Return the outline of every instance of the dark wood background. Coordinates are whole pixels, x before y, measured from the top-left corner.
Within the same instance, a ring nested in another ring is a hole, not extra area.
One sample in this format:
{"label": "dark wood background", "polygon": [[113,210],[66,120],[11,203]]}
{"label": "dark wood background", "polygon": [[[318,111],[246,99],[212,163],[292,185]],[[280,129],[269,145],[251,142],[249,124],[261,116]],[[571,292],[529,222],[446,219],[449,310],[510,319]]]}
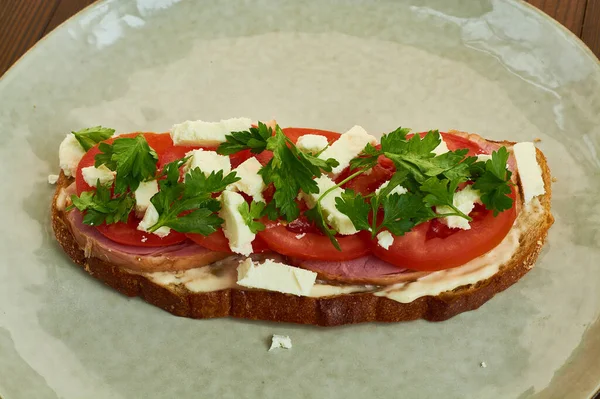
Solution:
{"label": "dark wood background", "polygon": [[[39,40],[61,23],[80,10],[97,0],[0,0],[0,76],[30,48]],[[542,10],[564,25],[579,37],[600,57],[600,0],[528,0],[528,2]]]}

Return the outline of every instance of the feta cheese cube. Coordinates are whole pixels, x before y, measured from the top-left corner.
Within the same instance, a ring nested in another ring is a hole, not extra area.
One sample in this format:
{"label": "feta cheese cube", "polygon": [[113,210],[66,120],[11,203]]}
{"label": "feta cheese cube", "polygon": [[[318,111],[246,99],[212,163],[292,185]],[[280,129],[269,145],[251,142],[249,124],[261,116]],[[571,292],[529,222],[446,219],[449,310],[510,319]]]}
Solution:
{"label": "feta cheese cube", "polygon": [[[150,203],[146,210],[143,218],[138,225],[137,230],[148,232],[147,231],[158,222],[159,215],[154,205]],[[160,237],[164,237],[169,235],[171,229],[166,226],[162,226],[152,233]]]}
{"label": "feta cheese cube", "polygon": [[85,150],[81,147],[74,134],[69,133],[59,146],[59,160],[60,166],[66,176],[74,176],[79,162],[85,153]]}
{"label": "feta cheese cube", "polygon": [[335,175],[339,174],[350,164],[350,160],[356,157],[365,147],[369,143],[374,145],[378,142],[375,137],[370,135],[361,126],[355,126],[340,136],[340,138],[319,155],[319,158],[325,160],[329,158],[334,158],[339,162],[339,166],[335,167],[332,172]]}
{"label": "feta cheese cube", "polygon": [[393,236],[389,231],[385,230],[377,234],[378,244],[383,248],[387,250],[388,250],[391,245],[392,245],[394,241],[394,237]]}
{"label": "feta cheese cube", "polygon": [[256,201],[265,202],[262,193],[265,188],[265,185],[261,175],[257,174],[262,166],[256,158],[252,157],[242,163],[236,168],[234,170],[240,179],[240,180],[228,186],[227,190],[242,192],[252,197]]}
{"label": "feta cheese cube", "polygon": [[[481,203],[480,196],[480,191],[473,189],[471,185],[467,185],[464,189],[459,191],[454,194],[453,205],[466,215],[469,215],[476,203]],[[452,228],[459,228],[465,230],[469,230],[471,227],[468,220],[459,216],[451,216],[447,217],[441,218],[441,222]],[[451,213],[455,211],[453,209],[447,206],[436,207],[436,213],[440,214]]]}
{"label": "feta cheese cube", "polygon": [[239,210],[240,205],[245,202],[244,198],[238,193],[226,190],[221,193],[221,199],[222,207],[218,215],[224,220],[223,227],[223,233],[228,240],[231,251],[247,256],[251,254],[253,250],[252,246],[252,242],[255,238],[255,234],[251,231],[249,227],[245,222]]}
{"label": "feta cheese cube", "polygon": [[298,138],[296,145],[300,150],[304,152],[317,153],[319,152],[328,146],[328,141],[325,136],[310,134],[306,134]]}
{"label": "feta cheese cube", "polygon": [[477,157],[477,161],[480,162],[487,162],[487,161],[492,159],[492,156],[487,154],[478,154]]}
{"label": "feta cheese cube", "polygon": [[54,174],[50,174],[49,176],[48,174],[48,183],[51,184],[56,184],[59,178],[59,175]]}
{"label": "feta cheese cube", "polygon": [[157,180],[149,180],[151,181],[141,182],[137,188],[134,193],[134,197],[136,202],[135,209],[137,214],[143,214],[151,203],[150,201],[153,196],[159,191],[159,188]]}
{"label": "feta cheese cube", "polygon": [[98,180],[102,186],[112,185],[116,175],[116,172],[110,170],[104,165],[102,165],[97,168],[93,166],[82,168],[82,173],[84,181],[91,187],[96,187]]}
{"label": "feta cheese cube", "polygon": [[301,296],[308,296],[310,293],[316,281],[317,273],[304,269],[287,265],[270,260],[266,260],[262,263],[255,263],[252,259],[248,258],[240,263],[237,269],[238,275],[237,284],[245,287],[262,289]]}
{"label": "feta cheese cube", "polygon": [[290,349],[292,348],[292,344],[291,339],[289,336],[277,335],[273,335],[272,338],[272,342],[269,351],[280,348],[286,349]]}
{"label": "feta cheese cube", "polygon": [[247,118],[232,118],[215,122],[205,122],[200,120],[194,121],[187,121],[173,126],[170,132],[173,141],[176,146],[216,146],[226,141],[225,136],[230,134],[231,132],[246,131],[251,127],[252,123],[251,119]]}
{"label": "feta cheese cube", "polygon": [[532,142],[522,142],[514,145],[513,150],[516,160],[519,176],[523,190],[524,201],[527,205],[534,197],[545,194],[545,190],[541,167],[538,163],[537,160],[536,148]]}
{"label": "feta cheese cube", "polygon": [[[408,192],[406,188],[400,185],[399,185],[395,187],[394,187],[389,194],[389,195],[393,194],[397,194],[401,195],[406,193]],[[381,191],[382,190],[388,186],[389,182],[390,181],[385,181],[381,186],[375,190],[375,195],[379,195]]]}
{"label": "feta cheese cube", "polygon": [[198,149],[186,153],[186,157],[191,157],[186,163],[184,167],[185,173],[186,173],[193,169],[198,168],[207,176],[222,169],[224,176],[230,173],[231,169],[231,164],[228,156],[221,155],[214,151],[206,151],[202,149]]}
{"label": "feta cheese cube", "polygon": [[[337,187],[325,196],[321,201],[322,210],[328,224],[336,230],[339,234],[346,235],[351,235],[356,233],[357,231],[349,217],[341,212],[336,208],[335,199],[340,196],[343,192],[342,188]],[[336,185],[329,177],[323,175],[315,180],[319,188],[319,193],[315,194],[309,194],[301,193],[300,197],[305,200],[309,207],[314,207],[320,196],[328,190]]]}
{"label": "feta cheese cube", "polygon": [[442,136],[440,136],[441,140],[440,144],[432,151],[436,156],[449,152],[449,147],[448,149],[447,145]]}

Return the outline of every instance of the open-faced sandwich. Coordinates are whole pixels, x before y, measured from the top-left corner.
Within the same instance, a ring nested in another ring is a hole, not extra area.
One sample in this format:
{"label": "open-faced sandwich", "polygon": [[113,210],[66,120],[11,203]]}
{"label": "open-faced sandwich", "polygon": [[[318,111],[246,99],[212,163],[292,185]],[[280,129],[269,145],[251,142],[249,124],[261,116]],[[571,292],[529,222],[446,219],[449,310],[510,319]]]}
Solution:
{"label": "open-faced sandwich", "polygon": [[174,126],[169,133],[135,133],[115,135],[113,129],[94,127],[68,134],[59,149],[61,169],[52,205],[52,223],[57,240],[67,254],[93,276],[127,296],[136,296],[175,315],[195,318],[234,317],[329,326],[373,321],[390,322],[423,319],[439,321],[478,307],[522,277],[533,267],[553,220],[550,210],[551,179],[544,155],[531,143],[496,142],[458,131],[413,134],[403,127],[383,135],[380,141],[357,125],[343,134],[315,129],[281,128],[273,121],[265,124],[241,117],[218,122],[188,121]]}

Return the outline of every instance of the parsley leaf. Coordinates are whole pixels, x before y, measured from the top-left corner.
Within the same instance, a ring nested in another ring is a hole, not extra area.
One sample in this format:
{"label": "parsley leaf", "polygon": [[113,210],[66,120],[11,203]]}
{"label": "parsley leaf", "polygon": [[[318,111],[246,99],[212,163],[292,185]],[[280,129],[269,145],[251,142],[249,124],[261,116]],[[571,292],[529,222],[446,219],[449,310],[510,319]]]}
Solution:
{"label": "parsley leaf", "polygon": [[97,126],[93,127],[87,128],[77,131],[73,131],[71,132],[86,152],[88,151],[98,143],[108,139],[114,134],[115,130],[110,128],[106,128],[101,126]]}
{"label": "parsley leaf", "polygon": [[156,164],[158,157],[156,153],[148,144],[148,143],[142,134],[132,138],[116,138],[112,144],[102,143],[99,146],[100,153],[95,156],[95,166],[105,165],[111,170],[116,171],[115,188],[115,193],[120,194],[125,192],[129,189],[135,192],[140,182],[154,178],[156,173]]}
{"label": "parsley leaf", "polygon": [[163,169],[159,183],[160,191],[150,199],[159,214],[158,222],[148,230],[152,232],[163,226],[167,226],[177,231],[185,233],[195,233],[205,235],[210,235],[222,225],[223,221],[216,213],[220,208],[220,202],[211,195],[220,192],[229,185],[239,180],[234,171],[223,177],[223,171],[212,172],[208,177],[198,167],[191,170],[185,175],[185,183],[179,181],[179,169],[186,160],[182,159],[167,164]]}
{"label": "parsley leaf", "polygon": [[[308,194],[313,193],[318,193],[319,189],[312,177],[320,177],[323,171],[331,171],[333,167],[339,165],[334,159],[322,160],[312,155],[300,152],[296,147],[284,134],[280,127],[276,125],[275,134],[267,140],[267,150],[273,151],[273,157],[259,172],[267,186],[272,183],[276,189],[273,197],[274,205],[288,222],[292,221],[299,216],[299,210],[296,199],[300,190]],[[271,214],[273,205],[268,207]]]}
{"label": "parsley leaf", "polygon": [[238,209],[243,219],[245,224],[249,227],[251,231],[255,234],[260,231],[262,231],[266,228],[264,224],[255,220],[260,218],[265,207],[265,202],[260,202],[253,201],[249,206],[247,202],[243,202]]}
{"label": "parsley leaf", "polygon": [[348,216],[357,230],[369,230],[371,226],[369,222],[369,214],[371,210],[371,206],[367,203],[365,199],[361,194],[357,194],[352,190],[349,189],[344,191],[341,196],[335,199],[337,209],[341,212]]}
{"label": "parsley leaf", "polygon": [[98,179],[96,190],[83,192],[79,197],[75,195],[71,196],[72,205],[67,208],[67,211],[75,208],[84,213],[83,219],[83,223],[89,225],[97,226],[103,223],[110,224],[121,222],[127,222],[129,215],[135,204],[134,198],[130,194],[118,196],[112,199],[109,187],[101,185]]}
{"label": "parsley leaf", "polygon": [[506,147],[502,147],[492,153],[492,158],[485,162],[485,169],[483,169],[483,162],[476,162],[471,169],[475,173],[481,174],[475,181],[473,188],[481,191],[481,200],[488,210],[493,210],[495,216],[500,212],[510,209],[513,204],[513,199],[509,196],[512,190],[510,180],[512,173],[505,168],[509,157]]}
{"label": "parsley leaf", "polygon": [[330,240],[334,247],[339,251],[341,251],[341,248],[335,236],[336,230],[331,228],[324,220],[323,211],[320,202],[317,201],[316,205],[313,208],[309,209],[304,213],[308,220],[313,222]]}
{"label": "parsley leaf", "polygon": [[265,150],[267,146],[267,140],[271,137],[273,133],[272,129],[261,122],[258,122],[258,127],[251,127],[249,131],[233,132],[229,135],[226,135],[226,141],[218,146],[217,152],[222,155],[229,155],[248,149],[255,154],[259,153]]}
{"label": "parsley leaf", "polygon": [[380,225],[377,229],[377,233],[386,227],[393,235],[400,236],[408,232],[416,225],[436,216],[432,209],[424,204],[423,198],[419,195],[411,193],[399,194],[396,193],[382,198],[383,218]]}

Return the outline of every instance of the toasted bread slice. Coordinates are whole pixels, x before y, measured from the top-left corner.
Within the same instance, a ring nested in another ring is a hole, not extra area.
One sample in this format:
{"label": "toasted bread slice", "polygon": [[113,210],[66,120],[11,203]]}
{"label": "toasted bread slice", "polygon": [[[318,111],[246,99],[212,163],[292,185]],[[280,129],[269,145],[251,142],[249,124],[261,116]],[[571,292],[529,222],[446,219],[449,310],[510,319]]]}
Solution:
{"label": "toasted bread slice", "polygon": [[[394,322],[424,319],[431,321],[442,321],[463,312],[476,309],[494,296],[516,282],[532,268],[546,239],[548,231],[554,220],[550,211],[551,201],[551,177],[545,156],[537,149],[537,160],[542,170],[546,193],[540,197],[541,211],[526,215],[526,220],[522,223],[519,238],[519,247],[510,260],[502,265],[496,274],[475,284],[462,286],[435,296],[423,296],[409,303],[402,303],[367,292],[354,293],[325,297],[302,297],[264,290],[246,289],[239,287],[204,293],[191,292],[183,285],[160,285],[144,275],[126,270],[99,259],[85,256],[84,248],[80,248],[69,228],[62,206],[57,206],[61,191],[74,181],[61,174],[52,204],[52,225],[58,242],[73,261],[84,268],[88,273],[126,296],[132,297],[139,296],[147,302],[178,316],[201,319],[231,316],[237,318],[329,326],[368,322]],[[503,142],[509,146],[515,143]]]}

